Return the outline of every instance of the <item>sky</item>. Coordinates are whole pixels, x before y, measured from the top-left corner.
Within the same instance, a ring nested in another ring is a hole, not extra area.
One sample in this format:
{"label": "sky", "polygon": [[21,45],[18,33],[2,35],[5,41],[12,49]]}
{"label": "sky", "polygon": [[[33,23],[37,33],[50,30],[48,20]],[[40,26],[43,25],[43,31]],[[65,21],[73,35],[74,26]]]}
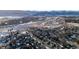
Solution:
{"label": "sky", "polygon": [[79,0],[0,0],[0,10],[31,10],[44,11],[57,10],[79,10]]}

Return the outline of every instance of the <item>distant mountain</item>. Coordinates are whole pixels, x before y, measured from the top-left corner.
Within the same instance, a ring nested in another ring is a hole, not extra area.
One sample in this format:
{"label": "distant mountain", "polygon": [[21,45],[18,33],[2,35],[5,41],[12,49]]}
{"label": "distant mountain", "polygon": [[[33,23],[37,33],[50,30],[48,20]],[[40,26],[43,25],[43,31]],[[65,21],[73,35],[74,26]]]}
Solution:
{"label": "distant mountain", "polygon": [[28,11],[16,10],[0,10],[0,16],[79,16],[79,11]]}

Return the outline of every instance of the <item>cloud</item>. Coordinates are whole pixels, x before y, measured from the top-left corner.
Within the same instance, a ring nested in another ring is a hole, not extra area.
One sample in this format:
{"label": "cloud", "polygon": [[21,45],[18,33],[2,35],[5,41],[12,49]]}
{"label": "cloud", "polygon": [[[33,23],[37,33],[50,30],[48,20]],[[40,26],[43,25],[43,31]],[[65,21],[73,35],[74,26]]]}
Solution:
{"label": "cloud", "polygon": [[77,0],[0,0],[0,10],[79,10],[79,6],[78,8],[79,2],[78,4],[79,1]]}

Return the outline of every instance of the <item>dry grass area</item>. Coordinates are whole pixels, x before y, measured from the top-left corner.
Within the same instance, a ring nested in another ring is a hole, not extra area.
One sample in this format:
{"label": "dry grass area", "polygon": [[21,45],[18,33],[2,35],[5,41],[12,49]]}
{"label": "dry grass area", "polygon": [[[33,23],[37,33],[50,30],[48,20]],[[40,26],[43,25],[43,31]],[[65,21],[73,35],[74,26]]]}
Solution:
{"label": "dry grass area", "polygon": [[79,23],[66,23],[69,25],[79,27]]}

